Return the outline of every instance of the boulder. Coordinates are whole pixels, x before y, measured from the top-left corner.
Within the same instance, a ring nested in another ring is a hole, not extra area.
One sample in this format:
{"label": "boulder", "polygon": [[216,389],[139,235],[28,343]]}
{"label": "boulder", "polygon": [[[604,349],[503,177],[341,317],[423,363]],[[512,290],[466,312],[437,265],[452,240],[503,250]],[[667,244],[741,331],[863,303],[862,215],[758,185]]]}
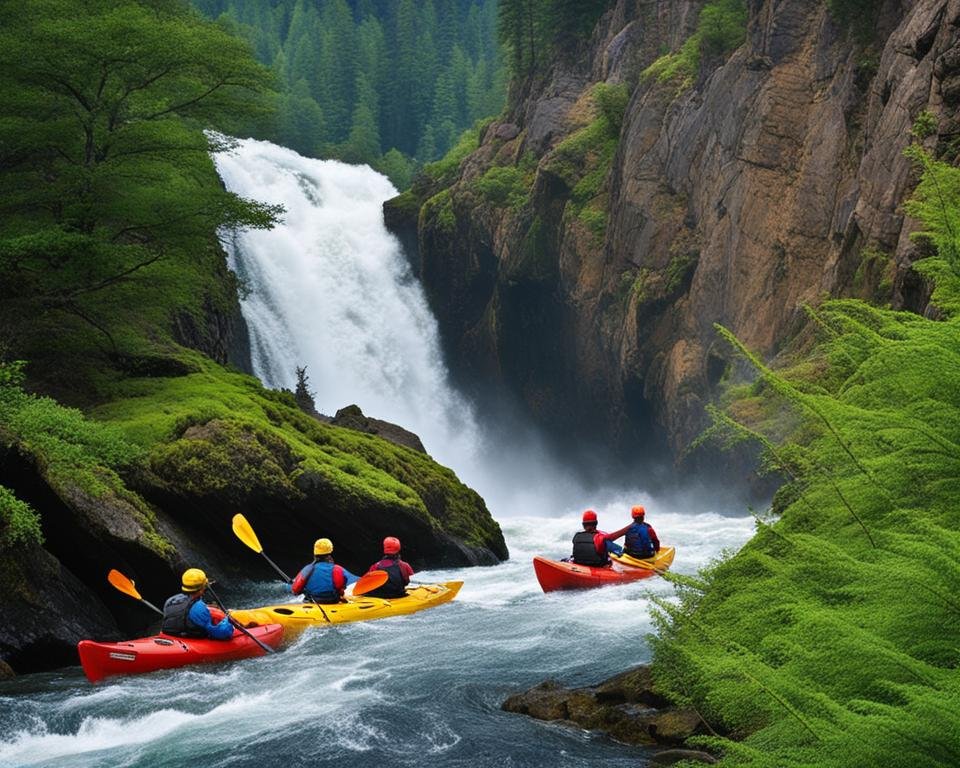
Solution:
{"label": "boulder", "polygon": [[359,406],[353,404],[338,410],[330,423],[340,426],[375,435],[396,444],[401,445],[426,454],[427,452],[418,435],[393,423],[365,416]]}
{"label": "boulder", "polygon": [[566,688],[555,681],[546,681],[525,692],[508,697],[502,704],[502,709],[542,720],[567,722],[584,729],[601,731],[623,743],[649,745],[682,745],[688,737],[705,732],[705,727],[700,717],[692,710],[674,707],[657,691],[648,666],[640,666],[616,676],[596,686],[573,689]]}

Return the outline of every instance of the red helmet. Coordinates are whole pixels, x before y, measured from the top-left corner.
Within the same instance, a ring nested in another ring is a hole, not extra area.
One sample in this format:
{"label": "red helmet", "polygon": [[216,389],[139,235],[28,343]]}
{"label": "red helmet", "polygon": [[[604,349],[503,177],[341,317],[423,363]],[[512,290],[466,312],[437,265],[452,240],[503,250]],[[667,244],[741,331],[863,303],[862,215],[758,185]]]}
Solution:
{"label": "red helmet", "polygon": [[631,514],[634,519],[643,518],[645,514],[645,510],[643,506],[639,505],[632,507]]}
{"label": "red helmet", "polygon": [[384,554],[396,554],[400,552],[401,548],[400,540],[396,537],[388,536],[383,541],[383,550]]}
{"label": "red helmet", "polygon": [[582,520],[583,523],[597,523],[598,520],[596,512],[592,510],[587,510],[583,513]]}

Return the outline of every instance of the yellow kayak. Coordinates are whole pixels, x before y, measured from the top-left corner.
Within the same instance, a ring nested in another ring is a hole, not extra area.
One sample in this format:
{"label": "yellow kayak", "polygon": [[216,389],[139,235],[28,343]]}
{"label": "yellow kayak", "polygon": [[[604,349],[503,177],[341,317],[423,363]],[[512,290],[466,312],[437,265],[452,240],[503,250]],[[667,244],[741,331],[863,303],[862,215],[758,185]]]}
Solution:
{"label": "yellow kayak", "polygon": [[407,587],[407,597],[388,599],[361,596],[347,598],[347,602],[329,605],[320,605],[306,602],[285,604],[248,609],[231,610],[231,616],[245,625],[283,624],[286,637],[309,627],[377,619],[400,615],[410,614],[454,600],[463,584],[462,580],[436,584],[425,584]]}
{"label": "yellow kayak", "polygon": [[662,547],[658,553],[653,557],[648,559],[640,559],[632,557],[624,553],[618,556],[613,554],[610,555],[611,559],[623,565],[638,568],[656,571],[662,571],[667,569],[673,562],[675,555],[675,547]]}

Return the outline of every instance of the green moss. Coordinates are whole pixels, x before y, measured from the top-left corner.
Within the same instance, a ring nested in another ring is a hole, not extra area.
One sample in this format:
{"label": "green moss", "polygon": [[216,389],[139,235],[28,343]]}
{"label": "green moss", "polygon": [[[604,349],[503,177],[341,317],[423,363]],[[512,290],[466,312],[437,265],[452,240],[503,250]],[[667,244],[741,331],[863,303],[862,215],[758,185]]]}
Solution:
{"label": "green moss", "polygon": [[454,473],[423,454],[364,433],[319,422],[299,410],[290,395],[264,389],[253,377],[229,371],[198,355],[191,354],[200,372],[183,377],[130,379],[116,385],[113,401],[95,408],[91,415],[121,431],[125,438],[149,451],[150,466],[162,477],[197,494],[238,494],[254,489],[284,498],[297,497],[305,485],[318,484],[347,508],[360,503],[393,510],[402,509],[476,546],[487,546],[500,537],[499,529],[476,494],[458,481]]}
{"label": "green moss", "polygon": [[426,201],[420,209],[420,216],[419,225],[421,229],[432,226],[449,235],[454,234],[456,227],[456,218],[452,205],[452,196],[449,188],[441,191]]}
{"label": "green moss", "polygon": [[527,176],[521,168],[512,166],[495,166],[490,168],[480,177],[473,181],[472,186],[475,192],[487,202],[496,207],[517,210],[524,206],[529,200],[529,183]]}

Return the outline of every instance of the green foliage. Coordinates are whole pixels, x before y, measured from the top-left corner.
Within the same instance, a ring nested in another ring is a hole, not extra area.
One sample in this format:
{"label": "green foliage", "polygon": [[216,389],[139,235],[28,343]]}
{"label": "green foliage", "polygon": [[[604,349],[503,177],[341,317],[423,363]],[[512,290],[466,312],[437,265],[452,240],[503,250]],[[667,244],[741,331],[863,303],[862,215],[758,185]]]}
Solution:
{"label": "green foliage", "polygon": [[137,462],[143,452],[138,447],[128,442],[120,431],[112,427],[89,420],[79,410],[63,407],[50,398],[27,394],[21,387],[23,380],[23,363],[0,364],[0,436],[5,442],[17,444],[22,451],[40,461],[51,481],[74,484],[95,497],[121,488],[116,472]]}
{"label": "green foliage", "polygon": [[435,463],[426,455],[363,433],[322,423],[302,412],[291,394],[266,390],[252,377],[228,371],[198,355],[191,356],[197,373],[179,377],[127,379],[115,386],[113,401],[97,407],[91,415],[123,433],[126,439],[146,451],[151,470],[161,478],[198,494],[240,494],[254,489],[277,498],[299,498],[298,483],[321,484],[344,510],[359,504],[408,513],[423,518],[474,545],[485,546],[499,538],[499,530],[477,494],[459,482],[452,471]]}
{"label": "green foliage", "polygon": [[457,142],[439,161],[427,164],[423,168],[423,173],[431,178],[437,185],[449,186],[455,179],[461,163],[466,157],[478,148],[480,134],[484,123],[478,123],[469,129],[463,132]]}
{"label": "green foliage", "polygon": [[[260,109],[255,96],[265,92],[270,74],[251,59],[246,45],[175,0],[161,4],[96,0],[80,4],[57,0],[46,0],[15,9],[7,4],[0,11],[0,142],[4,155],[0,175],[0,320],[21,343],[18,352],[38,361],[58,344],[80,348],[98,343],[76,336],[78,324],[96,332],[111,352],[128,351],[119,334],[132,335],[127,320],[140,314],[163,315],[167,328],[173,311],[187,312],[233,289],[227,280],[207,298],[190,279],[199,269],[210,286],[209,261],[218,229],[271,226],[279,210],[241,199],[221,187],[208,152],[226,141],[200,129],[229,126],[233,120]],[[162,290],[168,286],[180,298],[192,293],[183,303],[168,302]]]}
{"label": "green foliage", "polygon": [[449,189],[444,189],[424,202],[420,210],[420,227],[429,226],[435,226],[441,231],[449,235],[454,233],[456,226],[456,219],[452,205],[452,196]]}
{"label": "green foliage", "polygon": [[912,144],[906,151],[907,156],[914,161],[920,173],[920,181],[913,195],[905,207],[908,214],[923,222],[924,228],[913,234],[913,238],[928,240],[935,246],[939,254],[955,271],[960,269],[960,168],[936,160],[919,144]]}
{"label": "green foliage", "polygon": [[[758,385],[739,390],[749,401],[764,400],[769,407],[741,412],[759,414],[747,424],[717,410],[709,435],[728,445],[751,441],[763,451],[767,467],[787,478],[769,515],[757,518],[757,533],[741,552],[706,569],[698,582],[681,585],[679,603],[659,602],[655,663],[658,682],[678,701],[695,706],[715,735],[696,741],[724,753],[723,766],[797,766],[952,765],[960,762],[960,677],[960,599],[960,519],[956,503],[960,488],[960,319],[960,272],[947,256],[954,245],[945,224],[960,195],[929,158],[920,158],[926,175],[910,203],[940,251],[916,266],[936,283],[948,319],[937,321],[848,299],[831,301],[809,312],[818,342],[789,368],[773,371],[722,328],[722,334],[758,373]],[[786,434],[772,435],[762,413],[791,411],[794,420]]]}
{"label": "green foliage", "polygon": [[40,525],[40,517],[27,503],[20,500],[6,487],[0,484],[0,551],[16,548],[26,548],[43,544],[43,537]]}
{"label": "green foliage", "polygon": [[522,207],[527,201],[529,197],[529,191],[528,180],[522,170],[514,166],[492,166],[482,176],[474,180],[473,185],[475,192],[495,207],[508,207],[516,210]]}
{"label": "green foliage", "polygon": [[745,0],[712,0],[701,9],[696,30],[682,45],[678,51],[662,55],[641,73],[644,78],[654,78],[659,82],[676,82],[678,95],[691,87],[698,73],[702,56],[715,57],[728,55],[742,44],[746,34],[747,10]]}
{"label": "green foliage", "polygon": [[206,16],[228,21],[253,44],[259,60],[272,68],[282,92],[275,119],[248,121],[241,132],[279,141],[306,155],[332,157],[381,166],[381,148],[390,148],[408,163],[424,164],[444,155],[463,130],[480,118],[500,112],[505,98],[505,71],[496,34],[496,0],[458,3],[398,0],[388,3],[348,3],[344,0],[273,0],[193,0]]}
{"label": "green foliage", "polygon": [[602,13],[612,4],[611,0],[498,0],[498,30],[501,42],[509,52],[512,75],[518,78],[526,77],[540,70],[555,57],[571,58],[576,56],[581,46],[588,38]]}

